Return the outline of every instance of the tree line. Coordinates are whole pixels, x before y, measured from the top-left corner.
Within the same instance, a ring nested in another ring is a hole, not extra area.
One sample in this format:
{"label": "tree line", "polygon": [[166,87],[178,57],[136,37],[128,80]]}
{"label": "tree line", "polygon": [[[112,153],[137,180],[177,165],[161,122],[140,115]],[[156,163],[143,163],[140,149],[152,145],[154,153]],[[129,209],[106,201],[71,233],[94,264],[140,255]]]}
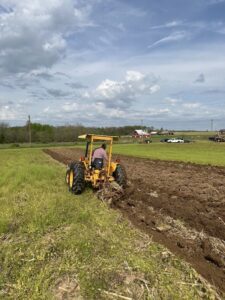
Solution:
{"label": "tree line", "polygon": [[[31,137],[31,141],[37,143],[65,142],[73,142],[78,140],[78,136],[82,134],[89,133],[99,134],[106,135],[111,135],[122,136],[131,135],[135,129],[142,129],[153,130],[153,127],[149,128],[142,126],[136,125],[132,126],[112,127],[86,127],[79,124],[75,125],[55,126],[50,125],[46,124],[34,123],[30,123]],[[29,142],[29,128],[28,123],[23,126],[16,126],[12,127],[5,123],[0,123],[0,144],[7,143],[25,143]]]}

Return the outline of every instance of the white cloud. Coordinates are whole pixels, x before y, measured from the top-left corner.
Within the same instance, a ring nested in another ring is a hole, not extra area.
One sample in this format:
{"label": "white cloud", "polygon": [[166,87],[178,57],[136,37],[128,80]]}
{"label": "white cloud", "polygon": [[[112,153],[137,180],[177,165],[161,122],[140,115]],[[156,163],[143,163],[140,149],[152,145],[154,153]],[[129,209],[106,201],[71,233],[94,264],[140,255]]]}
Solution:
{"label": "white cloud", "polygon": [[125,91],[125,87],[123,83],[118,82],[107,79],[100,83],[100,84],[96,89],[96,93],[101,97],[107,99],[111,99],[121,94]]}
{"label": "white cloud", "polygon": [[50,52],[54,50],[54,49],[59,50],[61,50],[65,48],[66,46],[66,41],[59,35],[54,35],[50,40],[43,45],[43,49],[46,51],[50,51]]}
{"label": "white cloud", "polygon": [[137,71],[126,71],[125,81],[114,81],[107,79],[101,82],[93,93],[93,98],[98,102],[105,103],[106,106],[111,107],[119,107],[128,108],[131,104],[135,100],[137,96],[140,97],[144,95],[148,95],[156,93],[160,90],[160,86],[155,82],[157,81],[154,77],[145,75]]}
{"label": "white cloud", "polygon": [[109,125],[113,125],[116,120],[123,123],[140,121],[142,119],[151,117],[156,119],[162,117],[169,116],[171,112],[169,108],[150,108],[146,107],[145,109],[133,110],[132,109],[126,110],[122,108],[118,107],[114,107],[110,109],[107,108],[104,103],[97,102],[95,103],[88,103],[66,102],[62,107],[61,111],[57,108],[50,110],[46,111],[46,113],[53,118],[57,116],[62,119],[65,119],[65,112],[69,119],[80,119],[78,120],[87,123],[85,124],[95,123],[99,124],[99,120],[104,120],[104,125],[106,125],[106,121]]}
{"label": "white cloud", "polygon": [[[61,106],[62,112],[66,113],[75,117],[82,116],[78,118],[86,122],[95,121],[102,119],[112,120],[113,119],[119,119],[123,120],[130,118],[134,120],[139,118],[145,114],[155,116],[167,114],[169,110],[164,108],[162,109],[153,109],[149,110],[147,106],[144,111],[142,109],[140,112],[132,111],[132,105],[136,101],[145,96],[149,98],[150,94],[154,94],[160,90],[160,86],[157,83],[157,79],[153,76],[146,75],[138,71],[130,70],[125,73],[124,81],[116,81],[108,79],[103,80],[96,88],[88,91],[82,91],[79,98],[75,101],[67,101]],[[51,113],[53,115],[52,110]]]}
{"label": "white cloud", "polygon": [[172,21],[165,24],[154,26],[153,25],[152,29],[160,29],[167,28],[171,28],[175,27],[180,26],[183,24],[183,21],[175,20]]}
{"label": "white cloud", "polygon": [[62,106],[63,111],[66,112],[68,112],[79,111],[77,110],[81,111],[81,105],[77,104],[79,103],[74,102],[70,103],[72,102],[68,102],[63,105]]}
{"label": "white cloud", "polygon": [[174,42],[185,39],[190,35],[185,31],[176,31],[165,37],[160,39],[147,47],[150,48],[160,45],[172,42]]}
{"label": "white cloud", "polygon": [[141,73],[137,71],[127,71],[126,74],[125,78],[127,82],[128,81],[137,81],[142,80],[145,76]]}
{"label": "white cloud", "polygon": [[156,84],[151,87],[150,88],[150,93],[153,94],[159,91],[160,90],[160,86],[157,84]]}
{"label": "white cloud", "polygon": [[50,111],[50,107],[49,106],[45,108],[44,108],[43,112],[46,113],[48,113]]}
{"label": "white cloud", "polygon": [[21,109],[20,105],[14,105],[10,104],[8,105],[4,105],[0,106],[0,120],[8,122],[8,121],[12,121],[24,118],[24,113]]}
{"label": "white cloud", "polygon": [[166,102],[173,106],[176,106],[174,105],[180,102],[180,99],[178,99],[170,97],[166,97],[165,100]]}
{"label": "white cloud", "polygon": [[191,109],[198,108],[202,105],[199,103],[183,103],[183,107],[187,109]]}
{"label": "white cloud", "polygon": [[14,0],[6,1],[2,0],[2,6],[9,9],[0,14],[0,71],[11,73],[31,71],[41,67],[50,67],[60,59],[64,53],[67,45],[66,39],[70,33],[81,27],[91,26],[89,16],[92,6],[75,7],[73,0],[55,0],[45,1],[37,0],[33,1],[27,0],[20,1]]}
{"label": "white cloud", "polygon": [[[109,110],[105,105],[104,103],[90,103],[66,102],[62,107],[62,112],[80,119],[85,120],[85,122],[89,122],[96,121],[103,118],[105,119],[116,118],[125,118],[126,114],[124,111],[119,108],[113,108]],[[57,109],[54,111],[48,112],[53,116],[59,112]],[[61,118],[64,118],[63,114]]]}

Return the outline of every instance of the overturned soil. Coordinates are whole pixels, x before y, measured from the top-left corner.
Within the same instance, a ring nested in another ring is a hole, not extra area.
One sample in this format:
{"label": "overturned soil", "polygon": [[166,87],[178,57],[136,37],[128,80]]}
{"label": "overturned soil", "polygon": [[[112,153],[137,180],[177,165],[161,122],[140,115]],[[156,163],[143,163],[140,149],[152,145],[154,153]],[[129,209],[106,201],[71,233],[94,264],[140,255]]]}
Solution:
{"label": "overturned soil", "polygon": [[[154,241],[158,242],[164,245],[174,253],[185,259],[204,277],[221,291],[225,293],[225,168],[182,163],[178,162],[160,161],[118,155],[127,172],[129,183],[124,197],[121,199],[112,203],[113,207],[120,210],[135,226],[143,230],[152,236]],[[78,149],[59,149],[49,150],[44,151],[55,159],[66,164],[78,159],[83,151]]]}

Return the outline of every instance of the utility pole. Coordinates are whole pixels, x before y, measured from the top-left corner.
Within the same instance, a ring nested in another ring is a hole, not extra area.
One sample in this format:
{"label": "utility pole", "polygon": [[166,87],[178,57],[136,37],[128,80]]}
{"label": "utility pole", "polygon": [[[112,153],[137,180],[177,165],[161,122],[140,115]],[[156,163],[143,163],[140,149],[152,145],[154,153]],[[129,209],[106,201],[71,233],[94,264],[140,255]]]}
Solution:
{"label": "utility pole", "polygon": [[213,131],[213,125],[214,121],[215,120],[211,119],[211,131]]}
{"label": "utility pole", "polygon": [[141,126],[142,130],[141,128],[142,132],[142,143],[144,143],[143,129],[143,119],[141,119]]}
{"label": "utility pole", "polygon": [[29,142],[31,148],[31,124],[30,115],[28,115],[28,128]]}

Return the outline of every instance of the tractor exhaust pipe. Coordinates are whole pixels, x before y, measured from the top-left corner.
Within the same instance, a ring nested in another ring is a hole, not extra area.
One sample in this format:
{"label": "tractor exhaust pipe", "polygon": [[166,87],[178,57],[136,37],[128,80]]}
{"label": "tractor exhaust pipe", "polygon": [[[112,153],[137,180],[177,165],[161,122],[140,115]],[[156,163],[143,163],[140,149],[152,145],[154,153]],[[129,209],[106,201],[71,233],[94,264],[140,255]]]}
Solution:
{"label": "tractor exhaust pipe", "polygon": [[90,142],[87,142],[86,144],[85,157],[86,159],[88,156],[88,151]]}

